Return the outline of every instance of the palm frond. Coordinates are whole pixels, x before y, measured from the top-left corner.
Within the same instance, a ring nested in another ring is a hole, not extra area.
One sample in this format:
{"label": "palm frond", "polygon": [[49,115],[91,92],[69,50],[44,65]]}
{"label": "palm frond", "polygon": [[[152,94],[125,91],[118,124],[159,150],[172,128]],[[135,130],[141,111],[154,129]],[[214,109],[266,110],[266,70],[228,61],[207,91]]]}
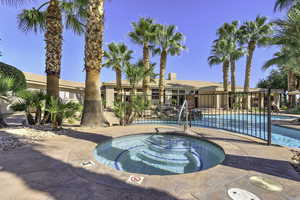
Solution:
{"label": "palm frond", "polygon": [[34,8],[33,8],[29,10],[25,9],[17,16],[18,21],[18,25],[19,29],[25,32],[32,31],[33,31],[36,33],[40,31],[44,31],[45,29],[45,12],[39,10]]}

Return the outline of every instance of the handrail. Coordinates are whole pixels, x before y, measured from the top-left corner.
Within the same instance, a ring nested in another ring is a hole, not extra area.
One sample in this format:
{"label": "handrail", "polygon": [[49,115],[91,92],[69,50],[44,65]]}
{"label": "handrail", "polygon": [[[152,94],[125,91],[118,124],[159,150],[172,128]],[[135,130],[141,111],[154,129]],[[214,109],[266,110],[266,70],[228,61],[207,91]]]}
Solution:
{"label": "handrail", "polygon": [[180,121],[182,121],[181,118],[184,108],[186,108],[186,118],[184,126],[184,132],[185,132],[188,126],[188,104],[187,100],[184,100],[183,105],[181,107],[178,117],[178,122],[179,126],[181,124]]}
{"label": "handrail", "polygon": [[180,124],[181,118],[182,113],[185,106],[186,103],[187,105],[187,101],[185,100],[182,105],[180,109],[180,111],[178,117],[178,124]]}

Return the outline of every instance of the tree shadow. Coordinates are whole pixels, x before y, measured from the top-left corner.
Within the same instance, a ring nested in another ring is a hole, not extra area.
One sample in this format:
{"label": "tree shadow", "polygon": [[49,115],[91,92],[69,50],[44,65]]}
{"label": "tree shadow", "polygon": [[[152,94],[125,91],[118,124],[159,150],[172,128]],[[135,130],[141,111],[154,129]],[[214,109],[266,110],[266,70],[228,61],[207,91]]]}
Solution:
{"label": "tree shadow", "polygon": [[[20,179],[26,188],[26,192],[24,193],[19,191],[16,185],[9,186],[12,180],[8,180],[7,176],[3,175],[7,179],[1,179],[0,187],[2,191],[1,199],[12,199],[22,197],[33,199],[37,199],[31,194],[27,193],[30,189],[35,195],[48,194],[48,199],[63,200],[83,199],[94,200],[92,199],[111,200],[143,199],[148,200],[176,200],[177,198],[163,191],[152,188],[145,188],[129,184],[124,181],[112,176],[108,174],[102,174],[93,172],[90,170],[64,162],[63,159],[58,159],[45,154],[38,150],[36,150],[43,146],[37,145],[24,146],[22,148],[7,152],[0,152],[0,163],[3,168],[0,172],[0,178],[2,172],[6,172],[15,176],[15,178]],[[12,135],[2,130],[1,135],[10,136]],[[91,141],[98,140],[98,138],[95,138]],[[79,136],[84,138],[87,136]],[[103,135],[102,139],[106,137]],[[11,194],[7,193],[9,190]]]}
{"label": "tree shadow", "polygon": [[283,178],[295,181],[300,181],[300,177],[299,175],[287,161],[270,159],[254,157],[250,156],[242,156],[238,155],[226,154],[226,158],[222,164],[223,165],[235,168],[253,171],[274,176]]}

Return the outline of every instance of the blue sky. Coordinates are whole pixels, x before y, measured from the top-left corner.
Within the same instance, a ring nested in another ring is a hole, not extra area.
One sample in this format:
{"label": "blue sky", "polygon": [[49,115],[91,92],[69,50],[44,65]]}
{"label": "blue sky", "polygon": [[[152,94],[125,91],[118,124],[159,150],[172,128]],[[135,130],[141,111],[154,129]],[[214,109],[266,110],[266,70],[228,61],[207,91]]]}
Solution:
{"label": "blue sky", "polygon": [[[257,15],[267,16],[271,20],[277,19],[282,15],[279,13],[273,13],[274,0],[184,0],[112,0],[106,2],[105,38],[105,45],[113,41],[118,42],[125,42],[129,47],[135,51],[135,57],[138,58],[142,56],[142,49],[131,42],[127,35],[132,29],[131,22],[136,21],[141,17],[152,17],[157,23],[168,24],[173,24],[177,26],[179,31],[185,34],[187,50],[177,57],[169,57],[167,65],[167,72],[176,72],[178,79],[187,80],[202,80],[207,81],[222,82],[222,71],[220,66],[209,67],[207,63],[207,57],[209,56],[211,44],[216,37],[215,33],[217,28],[225,22],[230,22],[237,19],[241,22],[248,20],[254,20]],[[38,34],[30,33],[26,34],[18,30],[16,17],[22,8],[13,8],[1,5],[0,8],[0,50],[3,54],[0,61],[16,66],[24,71],[42,74],[44,74],[44,49],[45,45],[42,33]],[[84,81],[85,75],[83,71],[84,40],[84,36],[75,36],[71,31],[64,31],[64,40],[62,64],[62,78],[67,80],[80,81]],[[272,56],[276,49],[270,47],[259,49],[255,52],[252,75],[251,86],[255,86],[256,82],[265,77],[267,73],[260,70],[263,63]],[[237,64],[237,84],[243,86],[245,65],[245,59],[241,59]],[[102,69],[101,81],[115,80],[115,73],[108,69]],[[23,8],[31,8],[35,4],[26,4]],[[158,58],[152,58],[153,62],[159,62]]]}

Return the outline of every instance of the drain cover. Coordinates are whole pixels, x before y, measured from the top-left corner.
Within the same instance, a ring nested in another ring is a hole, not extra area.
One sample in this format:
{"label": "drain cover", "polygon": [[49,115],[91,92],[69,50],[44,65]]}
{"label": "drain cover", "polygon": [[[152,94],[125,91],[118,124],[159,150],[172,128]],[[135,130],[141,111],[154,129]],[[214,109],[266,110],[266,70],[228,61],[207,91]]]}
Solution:
{"label": "drain cover", "polygon": [[95,165],[96,164],[92,161],[83,161],[81,164],[81,166],[87,168],[85,167],[90,167]]}
{"label": "drain cover", "polygon": [[250,182],[254,185],[263,189],[276,192],[281,192],[283,189],[282,185],[281,185],[278,183],[268,178],[266,178],[259,176],[254,176],[250,177]]}
{"label": "drain cover", "polygon": [[228,190],[228,194],[231,199],[234,200],[260,200],[257,196],[250,192],[242,189],[236,188],[232,188]]}
{"label": "drain cover", "polygon": [[137,184],[139,185],[142,184],[142,183],[144,179],[144,177],[131,175],[128,179],[127,181],[128,183]]}

